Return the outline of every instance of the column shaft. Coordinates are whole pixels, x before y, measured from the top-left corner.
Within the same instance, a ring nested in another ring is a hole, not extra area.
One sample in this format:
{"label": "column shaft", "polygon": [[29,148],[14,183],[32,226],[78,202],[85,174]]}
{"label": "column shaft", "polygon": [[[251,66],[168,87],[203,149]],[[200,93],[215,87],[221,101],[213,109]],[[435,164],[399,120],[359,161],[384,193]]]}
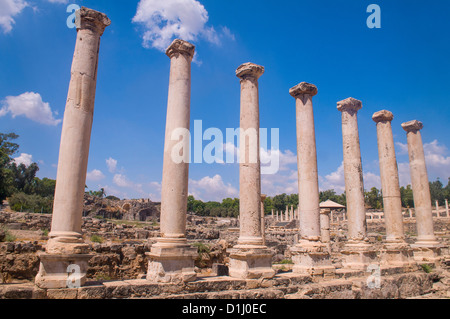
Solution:
{"label": "column shaft", "polygon": [[381,111],[374,114],[373,118],[377,125],[378,148],[379,154],[380,170],[383,198],[386,232],[388,242],[404,242],[404,234],[402,208],[397,161],[396,159],[394,142],[391,123],[393,119],[393,114],[388,111]]}
{"label": "column shaft", "polygon": [[190,126],[190,103],[191,81],[191,63],[195,47],[186,45],[189,51],[182,51],[182,47],[175,50],[168,50],[168,55],[171,59],[169,90],[167,110],[165,141],[162,184],[161,203],[161,236],[164,238],[185,238],[189,171],[189,137],[186,133],[183,138],[183,154],[176,154],[182,157],[184,161],[175,160],[173,154],[175,146],[180,143],[180,137],[177,133],[189,132]]}
{"label": "column shaft", "polygon": [[344,169],[346,189],[348,225],[348,236],[349,240],[363,240],[366,236],[366,227],[365,204],[364,195],[363,174],[358,127],[357,112],[363,107],[360,101],[351,98],[338,103],[338,108],[342,113],[343,146],[344,162]]}
{"label": "column shaft", "polygon": [[417,242],[436,242],[436,238],[434,234],[434,229],[432,213],[431,195],[430,193],[429,182],[426,165],[422,139],[420,131],[423,127],[423,123],[416,121],[413,121],[402,124],[402,126],[407,132],[407,138],[409,154],[411,179],[413,192],[418,237]]}
{"label": "column shaft", "polygon": [[259,138],[259,129],[260,125],[259,116],[259,96],[258,79],[264,71],[264,69],[256,70],[256,74],[244,73],[241,77],[241,109],[240,126],[241,130],[240,141],[240,214],[241,222],[239,244],[262,245],[261,222],[260,216],[261,202],[261,184]]}
{"label": "column shaft", "polygon": [[317,155],[313,106],[312,99],[317,93],[317,88],[311,84],[301,83],[300,85],[292,89],[291,93],[296,99],[297,146],[298,160],[299,207],[300,227],[300,233],[301,239],[318,241],[320,237],[320,218],[319,195]]}
{"label": "column shaft", "polygon": [[106,27],[112,22],[103,14],[89,9],[83,8],[76,13],[77,37],[71,72],[71,77],[63,123],[60,147],[52,222],[49,244],[46,249],[50,253],[74,253],[68,244],[62,246],[58,243],[74,244],[83,242],[81,231],[83,204],[91,134],[95,99],[100,38]]}

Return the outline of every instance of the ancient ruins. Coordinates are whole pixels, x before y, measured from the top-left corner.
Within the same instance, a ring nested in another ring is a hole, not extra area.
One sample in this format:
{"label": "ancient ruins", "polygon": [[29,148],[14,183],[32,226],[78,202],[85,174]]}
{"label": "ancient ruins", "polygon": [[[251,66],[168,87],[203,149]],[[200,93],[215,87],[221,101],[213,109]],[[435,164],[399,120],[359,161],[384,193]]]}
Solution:
{"label": "ancient ruins", "polygon": [[[368,212],[365,205],[363,175],[358,127],[358,113],[364,105],[360,100],[349,98],[337,103],[337,110],[341,112],[347,208],[319,202],[318,170],[313,105],[313,98],[320,92],[315,85],[303,82],[289,90],[296,103],[297,139],[299,190],[299,208],[287,207],[286,211],[264,216],[259,147],[259,94],[258,81],[264,72],[264,67],[251,63],[242,64],[235,72],[241,83],[241,129],[255,131],[256,140],[241,134],[240,189],[240,220],[215,218],[203,219],[187,213],[189,162],[174,162],[171,149],[178,143],[172,139],[173,131],[179,129],[190,130],[191,64],[195,50],[194,45],[179,39],[173,41],[166,53],[170,60],[170,77],[164,155],[161,210],[155,213],[160,221],[160,226],[148,224],[142,228],[116,224],[83,216],[85,181],[93,117],[100,38],[111,22],[105,14],[82,7],[76,14],[77,38],[62,134],[54,207],[52,218],[30,214],[20,217],[27,222],[18,222],[13,215],[4,215],[2,222],[17,225],[19,230],[31,225],[52,224],[45,248],[35,243],[18,247],[14,244],[4,245],[4,257],[24,253],[40,266],[33,284],[15,287],[0,286],[0,297],[89,299],[102,298],[347,298],[408,298],[427,294],[433,291],[433,284],[443,278],[444,292],[448,291],[449,237],[449,220],[448,203],[443,217],[439,210],[434,218],[421,135],[422,122],[416,121],[401,124],[407,133],[415,208],[404,212],[401,204],[398,171],[392,129],[393,113],[383,110],[372,115],[377,130],[384,209],[384,213]],[[214,253],[203,253],[209,272],[199,271],[199,248],[194,246],[192,239],[215,240]],[[86,242],[82,232],[92,234],[110,234],[115,243],[93,245]],[[122,280],[93,280],[92,272],[113,270]],[[426,273],[423,269],[433,266],[439,273]],[[129,211],[131,206],[127,202],[122,211]],[[410,240],[413,233],[418,235],[414,243]],[[283,264],[288,258],[293,262]]]}

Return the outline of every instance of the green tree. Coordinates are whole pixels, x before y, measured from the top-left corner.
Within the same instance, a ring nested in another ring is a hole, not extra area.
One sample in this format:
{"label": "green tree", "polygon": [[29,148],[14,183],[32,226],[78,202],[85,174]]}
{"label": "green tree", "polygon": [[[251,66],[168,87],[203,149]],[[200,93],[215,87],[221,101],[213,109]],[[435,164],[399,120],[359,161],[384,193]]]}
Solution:
{"label": "green tree", "polygon": [[32,194],[36,188],[35,178],[36,174],[39,170],[38,164],[34,163],[28,166],[21,164],[17,165],[16,163],[11,163],[10,168],[13,178],[13,184],[14,192],[23,192],[27,194]]}
{"label": "green tree", "polygon": [[13,178],[12,173],[10,169],[10,165],[13,160],[12,155],[16,153],[19,147],[20,146],[12,141],[16,140],[19,136],[13,133],[5,134],[0,132],[0,203],[13,193],[12,188]]}
{"label": "green tree", "polygon": [[406,187],[401,187],[400,189],[401,199],[403,207],[408,208],[414,207],[414,202],[412,189],[411,185],[409,185],[405,188]]}
{"label": "green tree", "polygon": [[444,205],[445,201],[445,191],[443,185],[439,179],[439,178],[434,182],[430,182],[430,191],[432,203],[434,206],[435,201],[438,201],[440,205]]}
{"label": "green tree", "polygon": [[373,187],[370,192],[365,192],[365,200],[368,205],[375,209],[381,209],[383,204],[383,198],[381,192],[375,187]]}

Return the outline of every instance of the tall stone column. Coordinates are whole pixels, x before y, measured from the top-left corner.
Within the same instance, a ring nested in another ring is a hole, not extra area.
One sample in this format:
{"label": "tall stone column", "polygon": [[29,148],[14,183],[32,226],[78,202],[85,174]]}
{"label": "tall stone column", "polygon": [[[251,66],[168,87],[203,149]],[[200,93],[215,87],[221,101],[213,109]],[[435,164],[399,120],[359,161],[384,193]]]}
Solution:
{"label": "tall stone column", "polygon": [[241,87],[240,146],[240,216],[241,220],[240,229],[240,235],[237,245],[230,250],[230,276],[240,278],[272,278],[275,274],[272,265],[272,255],[269,249],[265,246],[261,230],[261,187],[259,131],[260,127],[259,114],[259,89],[258,80],[264,72],[264,67],[251,63],[245,63],[237,69],[236,74],[240,81]]}
{"label": "tall stone column", "polygon": [[413,260],[413,254],[411,248],[405,241],[403,218],[399,179],[398,169],[391,123],[394,118],[393,113],[383,110],[373,114],[373,119],[377,127],[377,131],[379,158],[384,211],[386,231],[386,239],[381,256],[382,264],[386,266],[410,266]]}
{"label": "tall stone column", "polygon": [[362,102],[353,98],[349,98],[338,103],[338,109],[342,114],[343,147],[344,161],[344,171],[346,188],[348,231],[348,242],[341,253],[345,256],[343,264],[345,268],[356,269],[365,269],[370,264],[376,261],[376,253],[373,247],[367,243],[367,230],[365,206],[362,162],[361,157],[357,115],[358,111],[362,108]]}
{"label": "tall stone column", "polygon": [[313,105],[312,98],[319,92],[315,85],[303,82],[290,89],[290,94],[295,98],[296,102],[297,144],[299,197],[300,239],[296,245],[291,248],[292,258],[294,264],[293,271],[299,273],[305,273],[319,276],[334,270],[331,264],[331,260],[327,246],[321,242],[320,209],[318,175],[317,156]]}
{"label": "tall stone column", "polygon": [[428,175],[426,165],[422,139],[420,131],[424,125],[420,122],[415,120],[401,124],[403,128],[407,133],[407,137],[410,165],[410,172],[413,192],[415,211],[418,239],[412,247],[414,250],[414,256],[417,261],[421,261],[434,259],[439,257],[440,251],[440,246],[435,236],[434,231],[431,198]]}
{"label": "tall stone column", "polygon": [[[147,254],[149,258],[149,264],[147,276],[147,280],[155,282],[171,282],[182,281],[186,282],[195,280],[194,261],[197,255],[197,249],[188,245],[186,237],[186,228],[189,166],[189,145],[190,113],[191,76],[191,64],[195,50],[195,46],[183,40],[175,39],[166,51],[166,55],[170,58],[170,78],[167,109],[166,128],[163,169],[161,200],[161,236],[151,248],[151,252]],[[174,148],[180,144],[181,138],[184,144],[182,152],[178,151],[174,156]],[[177,158],[179,154],[183,159]],[[180,134],[186,134],[180,138]]]}
{"label": "tall stone column", "polygon": [[83,202],[88,162],[90,141],[93,119],[97,77],[98,57],[101,37],[105,29],[111,22],[105,14],[83,7],[76,12],[76,19],[77,37],[71,72],[71,77],[65,111],[62,130],[52,222],[51,230],[46,248],[46,254],[40,254],[40,269],[35,281],[40,288],[66,288],[68,284],[68,270],[70,266],[75,272],[71,278],[76,278],[74,285],[84,285],[86,279],[87,263],[91,256],[86,254],[88,250],[88,245],[84,243],[81,230],[82,222]]}

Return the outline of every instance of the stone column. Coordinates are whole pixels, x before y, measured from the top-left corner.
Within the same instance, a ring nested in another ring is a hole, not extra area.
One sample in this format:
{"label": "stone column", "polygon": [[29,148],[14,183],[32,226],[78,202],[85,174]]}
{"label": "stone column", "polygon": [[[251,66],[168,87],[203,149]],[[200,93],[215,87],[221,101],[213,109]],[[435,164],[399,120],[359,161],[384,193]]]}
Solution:
{"label": "stone column", "polygon": [[447,198],[445,201],[446,213],[446,217],[448,218],[450,217],[449,212],[449,206]]}
{"label": "stone column", "polygon": [[437,216],[437,218],[440,218],[439,208],[439,204],[438,201],[435,201]]}
{"label": "stone column", "polygon": [[263,240],[263,245],[266,245],[265,234],[265,208],[264,204],[265,200],[267,197],[267,195],[262,194],[261,197],[261,232]]}
{"label": "stone column", "polygon": [[411,248],[405,241],[403,218],[399,179],[397,162],[396,158],[394,141],[391,123],[394,117],[391,112],[385,110],[374,113],[373,119],[376,123],[377,129],[378,145],[383,201],[386,231],[386,242],[383,247],[381,258],[382,265],[391,267],[394,266],[410,266],[413,259],[413,254]]}
{"label": "stone column", "polygon": [[79,280],[76,284],[84,285],[86,281],[87,262],[92,257],[86,254],[89,247],[83,240],[81,231],[86,177],[88,162],[90,141],[93,119],[97,77],[98,57],[101,37],[105,29],[111,22],[105,14],[83,7],[76,12],[76,19],[77,37],[71,72],[71,76],[62,130],[55,195],[53,210],[51,230],[46,248],[47,253],[40,255],[40,269],[35,281],[40,288],[67,288],[68,269],[70,265],[74,270]]}
{"label": "stone column", "polygon": [[294,264],[293,271],[299,273],[305,273],[313,275],[325,275],[334,271],[327,246],[321,242],[320,208],[317,157],[314,116],[312,98],[319,92],[315,85],[303,82],[290,89],[290,94],[295,98],[296,102],[297,144],[298,170],[299,200],[300,236],[300,240],[295,246],[291,248],[292,258]]}
{"label": "stone column", "polygon": [[401,124],[403,128],[407,133],[407,137],[410,165],[410,172],[413,192],[415,211],[416,222],[418,238],[413,246],[415,259],[418,261],[429,260],[437,258],[440,253],[440,246],[435,236],[432,212],[431,196],[430,192],[428,175],[426,165],[422,139],[420,131],[424,125],[420,122],[415,120]]}
{"label": "stone column", "polygon": [[343,145],[344,163],[344,168],[347,202],[348,238],[348,242],[345,247],[343,253],[345,257],[343,264],[345,268],[360,269],[366,269],[368,265],[376,261],[376,253],[373,247],[367,243],[367,232],[364,193],[363,174],[358,127],[357,113],[362,107],[362,102],[353,98],[349,98],[338,103],[338,109],[342,114]]}
{"label": "stone column", "polygon": [[261,184],[259,138],[260,123],[259,118],[259,89],[258,80],[264,72],[264,67],[251,63],[245,63],[237,69],[236,74],[240,81],[241,86],[240,149],[240,214],[241,218],[240,235],[237,245],[230,250],[230,266],[229,272],[231,277],[244,278],[272,278],[276,273],[272,268],[272,255],[269,249],[265,246],[261,230]]}
{"label": "stone column", "polygon": [[[186,237],[186,228],[189,162],[189,144],[190,114],[191,72],[191,64],[195,50],[195,46],[183,40],[175,39],[165,53],[171,59],[170,70],[170,78],[167,109],[166,127],[163,170],[161,200],[161,236],[153,246],[148,254],[149,262],[147,280],[155,282],[171,282],[182,281],[186,282],[195,280],[194,261],[197,255],[197,249],[188,245]],[[173,157],[173,150],[175,146],[179,145],[182,138],[184,143],[183,154],[184,159],[182,160]],[[179,134],[186,134],[183,138]]]}
{"label": "stone column", "polygon": [[328,250],[331,254],[331,246],[330,225],[330,219],[331,209],[322,209],[320,212],[320,217],[321,237],[321,242],[326,245],[327,245],[328,249]]}

